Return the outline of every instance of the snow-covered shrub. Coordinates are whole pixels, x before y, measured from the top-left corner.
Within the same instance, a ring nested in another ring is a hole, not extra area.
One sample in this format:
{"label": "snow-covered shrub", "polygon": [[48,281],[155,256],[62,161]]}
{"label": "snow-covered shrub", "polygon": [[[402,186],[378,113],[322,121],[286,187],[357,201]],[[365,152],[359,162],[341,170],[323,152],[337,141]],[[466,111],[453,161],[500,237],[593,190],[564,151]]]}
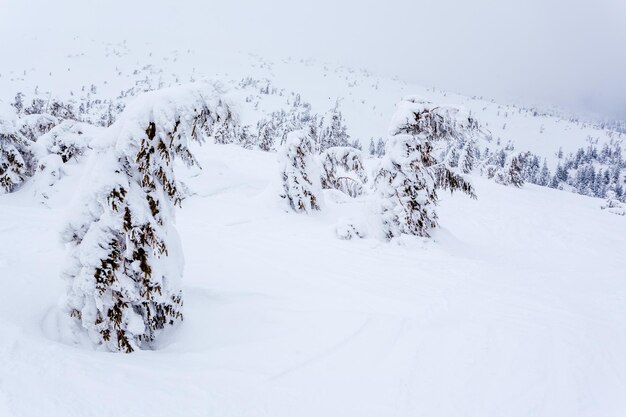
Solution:
{"label": "snow-covered shrub", "polygon": [[97,129],[93,126],[88,124],[71,120],[65,120],[53,128],[47,133],[41,136],[37,142],[36,146],[40,152],[59,155],[65,164],[73,158],[77,159],[84,154]]}
{"label": "snow-covered shrub", "polygon": [[355,238],[361,238],[365,237],[365,233],[363,230],[362,226],[357,224],[353,221],[348,219],[341,219],[338,223],[335,228],[335,233],[338,238],[344,240],[349,240]]}
{"label": "snow-covered shrub", "polygon": [[289,207],[296,212],[309,212],[313,210],[320,210],[323,195],[321,187],[319,171],[313,156],[313,143],[310,132],[305,130],[298,130],[288,134],[286,141],[279,154],[279,160],[281,172],[282,186],[281,198],[288,202]]}
{"label": "snow-covered shrub", "polygon": [[19,118],[18,124],[20,133],[33,142],[56,126],[59,122],[56,117],[46,114],[28,114],[30,115],[25,115]]}
{"label": "snow-covered shrub", "polygon": [[17,129],[17,119],[14,111],[10,106],[0,103],[0,194],[11,192],[15,191],[32,173],[33,169],[33,156],[29,146],[29,142]]}
{"label": "snow-covered shrub", "polygon": [[386,151],[376,178],[376,186],[381,202],[381,214],[384,234],[387,239],[404,234],[428,237],[431,229],[437,226],[437,215],[435,209],[438,200],[437,189],[460,190],[475,198],[473,187],[463,176],[444,164],[437,161],[433,154],[433,142],[444,140],[451,140],[462,135],[458,130],[471,128],[474,122],[471,118],[465,117],[455,108],[441,107],[411,98],[400,101],[392,120],[390,131],[391,136],[387,142]]}
{"label": "snow-covered shrub", "polygon": [[363,191],[363,184],[368,181],[367,175],[363,165],[362,154],[360,150],[350,147],[332,147],[327,149],[321,154],[322,166],[322,170],[321,184],[323,189],[337,189],[353,197],[361,195]]}
{"label": "snow-covered shrub", "polygon": [[91,183],[94,191],[89,197],[82,214],[71,219],[64,233],[64,238],[71,250],[65,275],[68,281],[68,293],[65,301],[73,335],[78,338],[86,334],[92,343],[106,350],[127,352],[154,347],[154,341],[163,330],[182,320],[183,303],[181,285],[183,262],[179,239],[173,224],[175,206],[180,204],[182,197],[174,172],[174,161],[177,157],[189,165],[196,162],[188,147],[190,140],[201,141],[208,130],[231,111],[223,101],[218,87],[209,83],[186,86],[147,93],[129,104],[124,113],[93,145],[101,151],[93,155],[96,165]]}
{"label": "snow-covered shrub", "polygon": [[614,214],[621,215],[621,216],[626,215],[626,211],[618,199],[617,199],[615,191],[609,190],[607,193],[607,197],[605,203],[600,208]]}

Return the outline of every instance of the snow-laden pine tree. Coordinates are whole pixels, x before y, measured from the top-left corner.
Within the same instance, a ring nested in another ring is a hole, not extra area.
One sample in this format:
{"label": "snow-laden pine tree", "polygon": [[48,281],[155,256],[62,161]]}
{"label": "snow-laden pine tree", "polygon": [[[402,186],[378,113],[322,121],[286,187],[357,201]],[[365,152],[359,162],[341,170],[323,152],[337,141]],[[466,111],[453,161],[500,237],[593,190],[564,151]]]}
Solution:
{"label": "snow-laden pine tree", "polygon": [[17,120],[14,109],[7,105],[0,103],[0,194],[12,192],[16,190],[32,173],[34,163],[28,140],[17,130]]}
{"label": "snow-laden pine tree", "polygon": [[471,138],[466,141],[460,152],[458,162],[458,167],[462,173],[467,174],[472,172],[476,163],[477,144],[475,138]]}
{"label": "snow-laden pine tree", "polygon": [[503,167],[494,166],[490,166],[487,171],[487,176],[494,179],[498,183],[504,185],[512,185],[516,187],[522,187],[524,183],[523,176],[522,177],[526,154],[519,154],[515,156],[507,156]]}
{"label": "snow-laden pine tree", "polygon": [[102,349],[125,352],[153,348],[155,340],[162,331],[182,320],[183,300],[181,286],[183,260],[177,233],[174,227],[174,209],[181,202],[182,194],[174,172],[174,160],[178,158],[188,164],[196,164],[189,147],[190,141],[203,141],[224,118],[230,117],[232,110],[222,98],[219,86],[207,82],[147,93],[132,102],[117,121],[93,145],[101,150],[93,156],[95,165],[89,196],[82,214],[72,219],[64,231],[64,238],[71,250],[66,273],[68,292],[65,303],[72,333],[77,340],[86,334],[92,343]]}
{"label": "snow-laden pine tree", "polygon": [[363,191],[363,184],[368,181],[367,174],[363,165],[363,160],[361,151],[352,147],[332,147],[325,150],[320,156],[322,161],[321,180],[322,189],[337,189],[353,197],[360,195]]}
{"label": "snow-laden pine tree", "polygon": [[343,116],[339,108],[339,101],[337,101],[334,108],[330,111],[328,115],[321,120],[319,132],[319,136],[317,145],[319,149],[316,151],[321,152],[331,147],[341,146],[342,147],[349,146],[349,139],[350,137],[347,132],[347,127],[344,121]]}
{"label": "snow-laden pine tree", "polygon": [[210,126],[210,134],[211,132],[216,144],[226,144],[239,142],[240,129],[238,120],[228,103],[218,103],[221,109],[225,109],[219,120],[215,122],[214,126]]}
{"label": "snow-laden pine tree", "polygon": [[308,212],[321,209],[323,195],[321,186],[319,169],[313,154],[313,140],[310,130],[297,130],[288,134],[286,141],[279,153],[280,172],[282,183],[281,198],[285,200],[290,208],[297,212]]}
{"label": "snow-laden pine tree", "polygon": [[433,146],[437,141],[452,140],[463,134],[463,130],[475,129],[475,121],[454,108],[438,106],[410,97],[400,102],[392,119],[390,135],[376,180],[376,186],[381,202],[381,214],[384,234],[388,239],[404,234],[428,237],[431,230],[437,226],[437,215],[435,209],[438,200],[437,189],[460,190],[475,198],[473,187],[462,175],[444,164],[437,161],[433,154]]}

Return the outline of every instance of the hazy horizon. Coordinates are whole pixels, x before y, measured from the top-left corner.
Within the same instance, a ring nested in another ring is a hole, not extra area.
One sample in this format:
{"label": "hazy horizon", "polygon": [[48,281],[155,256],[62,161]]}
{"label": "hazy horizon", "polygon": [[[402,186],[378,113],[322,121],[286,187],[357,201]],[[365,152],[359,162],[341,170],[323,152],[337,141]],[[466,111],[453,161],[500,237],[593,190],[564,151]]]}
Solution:
{"label": "hazy horizon", "polygon": [[19,38],[37,33],[54,38],[58,35],[79,36],[107,40],[152,41],[181,47],[206,45],[217,50],[233,49],[256,52],[272,58],[291,56],[316,58],[361,68],[427,86],[507,101],[556,106],[570,111],[617,119],[626,119],[626,58],[623,51],[626,40],[626,4],[608,0],[593,1],[553,1],[499,2],[484,0],[468,3],[448,0],[438,2],[408,1],[381,2],[352,0],[336,3],[328,0],[306,3],[278,0],[263,4],[250,1],[233,1],[216,5],[190,0],[176,2],[161,0],[149,2],[142,0],[127,4],[119,0],[91,2],[64,0],[53,2],[0,0],[0,20],[2,36],[19,43]]}

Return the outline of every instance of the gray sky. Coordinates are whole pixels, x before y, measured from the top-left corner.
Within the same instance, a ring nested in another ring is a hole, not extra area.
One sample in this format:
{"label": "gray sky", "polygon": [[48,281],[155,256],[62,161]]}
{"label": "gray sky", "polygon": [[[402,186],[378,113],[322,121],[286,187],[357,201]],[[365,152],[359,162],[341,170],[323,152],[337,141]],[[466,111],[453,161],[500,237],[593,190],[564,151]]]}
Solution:
{"label": "gray sky", "polygon": [[302,2],[291,0],[224,0],[220,2],[196,0],[79,0],[0,0],[0,32],[4,42],[20,32],[32,33],[40,28],[67,33],[76,32],[105,39],[125,38],[143,41],[167,38],[180,47],[200,43],[209,47],[215,43],[243,50],[257,51],[274,58],[288,55],[317,58],[369,69],[385,75],[394,75],[420,84],[499,99],[554,104],[575,111],[596,113],[604,116],[626,118],[626,1],[622,0],[499,0],[389,0],[385,1],[325,0]]}

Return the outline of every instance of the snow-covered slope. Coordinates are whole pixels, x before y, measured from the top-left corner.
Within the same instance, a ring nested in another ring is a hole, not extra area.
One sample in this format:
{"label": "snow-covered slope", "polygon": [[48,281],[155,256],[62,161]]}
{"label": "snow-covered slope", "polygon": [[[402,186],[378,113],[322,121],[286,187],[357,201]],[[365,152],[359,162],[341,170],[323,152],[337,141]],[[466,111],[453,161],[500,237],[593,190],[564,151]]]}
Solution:
{"label": "snow-covered slope", "polygon": [[334,229],[341,218],[351,217],[367,223],[368,203],[327,192],[325,211],[306,216],[283,212],[270,190],[278,170],[275,154],[241,149],[232,145],[208,145],[196,150],[203,169],[187,171],[183,178],[196,194],[187,200],[176,218],[186,257],[184,284],[186,316],[183,325],[156,350],[124,355],[93,352],[60,343],[56,307],[65,285],[59,277],[65,255],[57,237],[85,168],[77,165],[57,187],[60,198],[49,198],[47,207],[36,202],[31,185],[0,198],[0,274],[3,281],[0,302],[0,413],[4,416],[292,416],[600,416],[622,416],[625,412],[626,352],[626,246],[624,218],[599,210],[597,199],[530,185],[518,190],[475,177],[478,201],[462,196],[444,197],[439,210],[441,227],[432,240],[406,238],[387,243],[371,238],[348,241],[336,239]]}
{"label": "snow-covered slope", "polygon": [[[293,94],[299,94],[312,105],[312,111],[322,114],[332,108],[339,99],[348,127],[348,133],[366,146],[370,138],[386,137],[388,124],[397,102],[407,94],[420,96],[435,103],[464,106],[494,137],[493,148],[511,141],[518,151],[530,151],[548,159],[551,170],[556,164],[556,154],[560,146],[566,154],[585,146],[590,138],[604,144],[612,138],[620,140],[623,134],[573,116],[561,115],[557,111],[497,103],[486,99],[465,96],[429,87],[409,84],[401,80],[382,77],[363,69],[354,69],[318,61],[292,58],[268,59],[247,53],[229,50],[217,45],[205,48],[172,49],[155,41],[149,44],[135,44],[131,42],[109,43],[77,37],[53,41],[38,37],[23,39],[4,54],[3,68],[0,72],[0,99],[10,103],[17,92],[31,94],[36,89],[44,97],[58,97],[75,100],[89,93],[93,98],[112,99],[147,90],[165,87],[208,77],[217,78],[233,86],[239,86],[244,79],[250,78],[261,83],[243,89],[242,94],[249,96],[253,105],[259,100],[259,114],[288,107]],[[275,94],[260,95],[259,90],[269,84]],[[249,121],[254,123],[260,115],[255,115]]]}
{"label": "snow-covered slope", "polygon": [[[60,276],[66,258],[59,234],[89,184],[87,158],[49,165],[16,192],[0,198],[0,417],[25,416],[333,416],[623,416],[626,412],[626,218],[600,210],[601,200],[528,184],[520,189],[505,187],[474,175],[478,200],[444,194],[438,210],[441,226],[430,240],[405,237],[386,242],[376,238],[375,203],[368,198],[352,199],[336,191],[325,191],[325,209],[309,216],[285,212],[275,192],[279,169],[275,154],[228,145],[207,144],[194,150],[202,167],[180,172],[192,194],[176,214],[185,256],[185,322],[155,350],[124,355],[95,352],[62,343],[58,303],[66,287]],[[367,147],[370,138],[386,137],[390,118],[399,99],[411,93],[436,103],[464,106],[492,135],[491,147],[502,148],[510,141],[517,152],[530,150],[556,167],[558,148],[570,153],[594,139],[600,144],[623,138],[618,131],[566,115],[455,94],[328,63],[291,58],[270,59],[216,47],[173,49],[160,44],[105,43],[79,37],[61,42],[37,36],[7,47],[0,72],[0,100],[8,105],[18,92],[46,99],[80,100],[88,96],[105,110],[109,99],[123,104],[140,92],[211,77],[230,87],[239,104],[243,124],[254,125],[273,111],[290,108],[298,95],[321,115],[339,103],[350,135]],[[364,239],[340,240],[335,234],[348,220],[371,232]],[[81,131],[72,137],[77,142],[97,136],[103,127],[69,123],[64,129]],[[50,134],[34,146],[42,161],[55,136]]]}

